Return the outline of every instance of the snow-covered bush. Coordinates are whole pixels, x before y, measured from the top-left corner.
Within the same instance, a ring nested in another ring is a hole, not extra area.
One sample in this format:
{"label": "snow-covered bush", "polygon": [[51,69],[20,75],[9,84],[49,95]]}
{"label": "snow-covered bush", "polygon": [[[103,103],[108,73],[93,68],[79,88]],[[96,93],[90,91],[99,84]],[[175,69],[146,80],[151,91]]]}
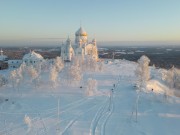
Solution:
{"label": "snow-covered bush", "polygon": [[97,81],[95,79],[89,78],[87,84],[87,86],[85,94],[88,96],[94,96],[92,95],[96,94],[97,90]]}
{"label": "snow-covered bush", "polygon": [[149,79],[150,77],[149,67],[150,59],[146,56],[145,55],[141,56],[141,57],[138,61],[138,65],[136,71],[135,69],[135,73],[138,79],[137,81],[137,85],[136,83],[137,87],[139,87],[141,89],[146,83]]}

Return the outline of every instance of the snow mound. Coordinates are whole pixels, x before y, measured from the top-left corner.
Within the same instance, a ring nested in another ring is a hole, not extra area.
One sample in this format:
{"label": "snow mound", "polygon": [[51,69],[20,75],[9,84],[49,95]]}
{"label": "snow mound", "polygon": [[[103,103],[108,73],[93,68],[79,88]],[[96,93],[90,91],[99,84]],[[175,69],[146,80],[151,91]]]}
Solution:
{"label": "snow mound", "polygon": [[159,81],[155,80],[151,80],[149,81],[148,81],[146,86],[147,90],[152,91],[156,93],[163,94],[169,91],[169,88],[166,86],[160,83]]}
{"label": "snow mound", "polygon": [[154,93],[163,94],[167,94],[165,95],[180,97],[180,91],[176,89],[172,88],[171,89],[166,86],[158,81],[159,80],[152,80],[148,81],[146,85],[146,89],[149,91],[153,91]]}

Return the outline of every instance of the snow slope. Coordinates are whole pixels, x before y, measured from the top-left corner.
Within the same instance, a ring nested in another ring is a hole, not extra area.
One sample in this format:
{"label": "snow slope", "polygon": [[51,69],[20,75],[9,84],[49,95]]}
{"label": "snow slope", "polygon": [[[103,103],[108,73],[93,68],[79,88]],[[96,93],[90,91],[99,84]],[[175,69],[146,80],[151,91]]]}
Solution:
{"label": "snow slope", "polygon": [[[180,99],[172,95],[168,96],[164,96],[164,91],[169,91],[167,87],[166,87],[156,80],[151,80],[147,85],[147,92],[136,91],[134,84],[136,82],[136,78],[134,72],[136,68],[136,63],[124,60],[117,60],[103,65],[103,71],[93,72],[84,72],[84,79],[91,78],[96,79],[98,84],[98,91],[92,96],[85,96],[86,82],[82,83],[82,88],[78,85],[69,85],[59,81],[59,85],[55,88],[52,88],[46,84],[45,84],[38,88],[34,88],[33,86],[25,85],[20,88],[15,90],[10,86],[5,86],[0,88],[0,135],[53,135],[57,134],[66,135],[139,135],[179,135],[180,133],[179,129],[180,123]],[[8,75],[9,71],[5,71],[3,75]]]}

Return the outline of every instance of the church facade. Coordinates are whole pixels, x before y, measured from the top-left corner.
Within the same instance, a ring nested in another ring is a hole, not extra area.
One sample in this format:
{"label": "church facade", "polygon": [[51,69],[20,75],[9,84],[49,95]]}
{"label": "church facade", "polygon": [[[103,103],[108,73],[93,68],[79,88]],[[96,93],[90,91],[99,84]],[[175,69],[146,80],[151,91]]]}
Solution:
{"label": "church facade", "polygon": [[88,35],[86,31],[81,27],[76,31],[75,36],[75,42],[73,47],[72,48],[72,43],[70,39],[68,38],[65,44],[62,44],[61,49],[61,56],[64,61],[71,61],[73,56],[81,57],[85,58],[83,57],[89,56],[96,60],[98,60],[98,51],[96,43],[96,39],[93,39],[92,42],[88,42]]}

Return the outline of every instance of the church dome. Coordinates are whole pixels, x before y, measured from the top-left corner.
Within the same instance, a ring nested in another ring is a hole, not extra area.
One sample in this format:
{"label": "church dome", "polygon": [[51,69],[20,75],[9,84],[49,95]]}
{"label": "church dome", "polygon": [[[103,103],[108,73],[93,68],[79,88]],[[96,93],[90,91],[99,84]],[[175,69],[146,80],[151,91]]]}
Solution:
{"label": "church dome", "polygon": [[76,31],[75,35],[78,36],[87,36],[87,32],[81,27]]}

